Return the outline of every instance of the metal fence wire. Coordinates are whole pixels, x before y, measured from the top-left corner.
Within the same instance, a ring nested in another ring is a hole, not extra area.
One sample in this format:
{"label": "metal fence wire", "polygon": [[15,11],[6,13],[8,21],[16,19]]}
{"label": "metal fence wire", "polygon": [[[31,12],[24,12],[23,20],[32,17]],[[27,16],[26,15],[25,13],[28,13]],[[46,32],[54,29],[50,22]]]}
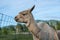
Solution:
{"label": "metal fence wire", "polygon": [[11,25],[15,23],[16,23],[13,18],[13,17],[0,13],[0,27],[4,26]]}
{"label": "metal fence wire", "polygon": [[[29,32],[27,35],[26,31],[24,35],[24,33],[22,34],[18,34],[14,33],[16,34],[12,34],[2,35],[0,33],[0,40],[33,40],[32,36]],[[13,17],[0,13],[0,27],[2,27],[10,25],[16,25],[16,22],[15,22]],[[1,31],[0,30],[0,32],[1,32]]]}

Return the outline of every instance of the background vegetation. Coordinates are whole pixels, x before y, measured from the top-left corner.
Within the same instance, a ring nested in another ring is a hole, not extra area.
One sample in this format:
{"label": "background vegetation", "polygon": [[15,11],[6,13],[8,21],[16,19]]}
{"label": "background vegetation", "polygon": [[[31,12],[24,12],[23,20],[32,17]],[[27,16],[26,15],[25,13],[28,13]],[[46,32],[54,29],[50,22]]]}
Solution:
{"label": "background vegetation", "polygon": [[[18,27],[18,33],[25,32],[29,32],[29,31],[24,24],[17,23],[19,24],[15,25],[10,25],[2,27],[0,27],[0,40],[33,40],[32,35],[30,34],[16,34],[16,30]],[[43,20],[36,20],[36,23],[40,22],[44,22],[51,26],[52,27],[56,30],[60,30],[60,21],[54,20],[45,21]]]}

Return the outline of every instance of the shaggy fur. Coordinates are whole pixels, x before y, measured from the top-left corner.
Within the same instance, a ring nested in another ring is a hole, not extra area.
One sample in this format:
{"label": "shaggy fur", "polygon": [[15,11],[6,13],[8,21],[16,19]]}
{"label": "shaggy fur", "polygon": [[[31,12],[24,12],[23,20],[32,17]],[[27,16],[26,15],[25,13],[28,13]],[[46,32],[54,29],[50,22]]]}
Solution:
{"label": "shaggy fur", "polygon": [[60,40],[60,30],[57,31],[59,39]]}

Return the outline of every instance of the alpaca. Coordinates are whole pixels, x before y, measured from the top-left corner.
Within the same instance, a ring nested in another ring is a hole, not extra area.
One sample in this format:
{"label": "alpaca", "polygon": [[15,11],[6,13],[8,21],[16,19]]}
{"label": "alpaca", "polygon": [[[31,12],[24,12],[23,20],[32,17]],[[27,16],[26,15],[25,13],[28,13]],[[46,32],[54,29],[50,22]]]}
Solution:
{"label": "alpaca", "polygon": [[57,32],[59,39],[60,40],[60,30],[57,30]]}
{"label": "alpaca", "polygon": [[33,36],[33,40],[59,40],[56,32],[53,28],[49,27],[49,25],[45,23],[39,22],[40,23],[36,23],[31,12],[32,12],[35,7],[35,4],[32,8],[24,11],[20,12],[19,13],[15,18],[15,21],[18,22],[25,23],[26,25],[26,26],[32,34]]}

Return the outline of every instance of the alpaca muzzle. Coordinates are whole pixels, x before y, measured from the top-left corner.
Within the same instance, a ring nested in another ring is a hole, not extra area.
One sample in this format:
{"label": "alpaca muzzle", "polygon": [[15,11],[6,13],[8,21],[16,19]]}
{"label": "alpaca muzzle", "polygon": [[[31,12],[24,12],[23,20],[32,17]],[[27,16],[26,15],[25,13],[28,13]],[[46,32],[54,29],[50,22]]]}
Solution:
{"label": "alpaca muzzle", "polygon": [[19,19],[18,19],[16,15],[15,20],[17,23]]}

